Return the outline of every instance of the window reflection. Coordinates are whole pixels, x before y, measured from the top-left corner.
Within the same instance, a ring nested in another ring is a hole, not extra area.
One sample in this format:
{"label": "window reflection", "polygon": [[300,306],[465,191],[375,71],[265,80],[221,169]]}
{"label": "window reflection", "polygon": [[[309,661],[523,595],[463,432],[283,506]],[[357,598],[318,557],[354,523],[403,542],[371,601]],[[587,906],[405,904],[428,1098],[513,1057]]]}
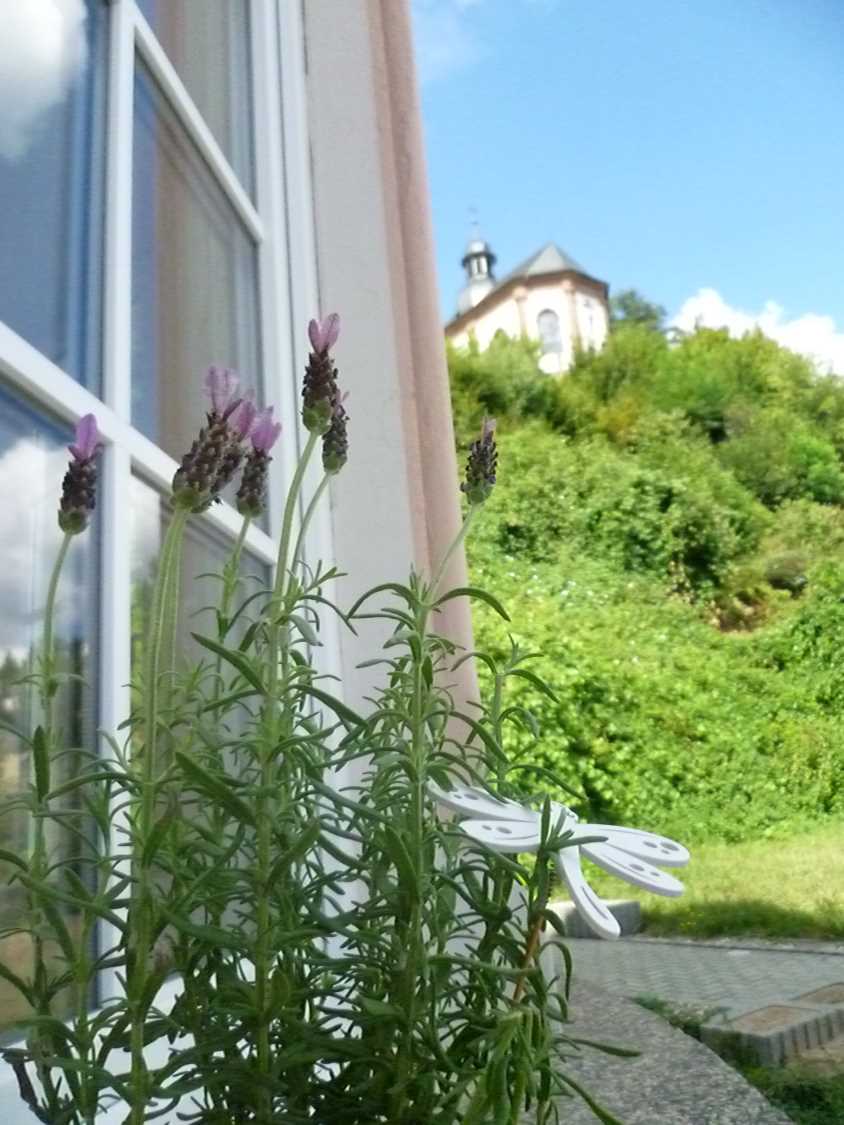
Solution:
{"label": "window reflection", "polygon": [[[196,518],[188,526],[184,543],[181,581],[179,630],[182,654],[189,660],[207,659],[209,653],[192,639],[191,633],[196,632],[216,639],[216,621],[213,609],[219,604],[221,584],[218,578],[231,555],[233,543]],[[141,659],[148,621],[147,617],[168,515],[167,509],[156,490],[137,478],[133,478],[131,494],[132,624],[132,661],[137,668]],[[234,605],[240,605],[248,596],[269,585],[269,568],[245,551],[240,562],[241,581]],[[244,613],[234,639],[239,639],[254,616],[248,609]]]}
{"label": "window reflection", "polygon": [[140,0],[140,7],[231,165],[248,191],[253,191],[253,149],[250,89],[249,9],[247,0],[146,0]]}
{"label": "window reflection", "polygon": [[78,381],[95,390],[99,387],[100,285],[103,218],[103,185],[106,6],[101,0],[62,0],[56,3],[20,3],[5,0],[0,45],[0,246],[5,267],[0,283],[0,319]]}
{"label": "window reflection", "polygon": [[[10,395],[0,389],[0,540],[3,544],[3,564],[0,573],[0,797],[5,800],[25,790],[32,778],[29,748],[13,731],[29,734],[39,720],[35,692],[19,681],[34,670],[41,638],[48,579],[61,538],[56,518],[61,483],[68,455],[64,444],[71,436],[52,425]],[[59,672],[81,675],[86,683],[73,680],[59,687],[56,714],[65,747],[92,747],[96,728],[93,653],[96,625],[94,536],[90,531],[73,541],[59,588],[56,623],[56,654]],[[0,931],[24,923],[24,901],[19,884],[8,885],[9,867],[0,862]],[[27,853],[30,843],[30,824],[22,812],[11,812],[0,817],[0,848]],[[29,937],[23,933],[0,939],[0,961],[26,979],[31,969]],[[0,1029],[24,1014],[20,996],[0,979]],[[72,835],[48,829],[48,841],[54,859],[74,857],[77,844]],[[74,764],[68,757],[56,778],[57,784],[71,773]],[[75,918],[68,916],[72,931]]]}
{"label": "window reflection", "polygon": [[202,390],[202,371],[213,362],[238,369],[245,386],[252,385],[260,392],[258,381],[260,352],[257,307],[257,250],[211,173],[148,74],[141,66],[136,81],[136,124],[134,150],[132,417],[135,425],[178,460],[185,451],[206,408]]}

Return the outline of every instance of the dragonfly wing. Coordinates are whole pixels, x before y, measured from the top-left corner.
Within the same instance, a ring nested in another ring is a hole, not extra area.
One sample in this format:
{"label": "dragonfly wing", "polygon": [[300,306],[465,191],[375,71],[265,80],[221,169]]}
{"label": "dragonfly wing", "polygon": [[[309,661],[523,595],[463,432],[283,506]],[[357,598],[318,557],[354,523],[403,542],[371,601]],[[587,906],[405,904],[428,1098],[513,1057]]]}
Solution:
{"label": "dragonfly wing", "polygon": [[463,821],[460,825],[461,830],[477,841],[503,853],[533,852],[539,847],[541,840],[539,823],[535,818],[533,823],[520,820],[507,821],[488,819]]}
{"label": "dragonfly wing", "polygon": [[683,893],[683,884],[671,875],[607,843],[582,844],[582,852],[590,859],[606,871],[648,891],[671,897],[677,897]]}
{"label": "dragonfly wing", "polygon": [[561,848],[556,854],[556,865],[558,873],[567,886],[572,899],[580,915],[597,935],[606,939],[617,939],[620,935],[619,924],[606,905],[593,890],[586,881],[581,870],[578,849],[574,847]]}
{"label": "dragonfly wing", "polygon": [[494,797],[485,791],[469,786],[458,785],[449,790],[445,790],[431,783],[429,787],[429,793],[438,803],[459,815],[504,820],[522,820],[533,824],[536,816],[535,812],[515,802]]}
{"label": "dragonfly wing", "polygon": [[636,829],[597,824],[580,824],[579,828],[595,834],[605,836],[607,843],[637,858],[668,867],[683,867],[690,861],[690,853],[684,846],[671,839],[652,833]]}

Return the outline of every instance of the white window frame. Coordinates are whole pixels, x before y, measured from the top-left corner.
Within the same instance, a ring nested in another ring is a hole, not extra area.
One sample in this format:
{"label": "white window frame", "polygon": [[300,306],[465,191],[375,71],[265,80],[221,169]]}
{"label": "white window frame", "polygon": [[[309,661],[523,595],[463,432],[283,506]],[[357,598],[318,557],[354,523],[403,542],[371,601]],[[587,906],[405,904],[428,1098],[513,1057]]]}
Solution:
{"label": "white window frame", "polygon": [[[298,383],[308,354],[304,325],[319,307],[307,120],[305,36],[301,6],[288,0],[247,0],[250,21],[256,201],[251,200],[134,0],[110,0],[105,195],[106,208],[102,276],[102,399],[92,393],[0,321],[0,382],[24,393],[47,413],[70,423],[93,411],[106,444],[101,460],[100,510],[100,627],[98,670],[99,727],[113,733],[129,712],[130,646],[130,482],[136,474],[167,496],[177,462],[131,425],[132,175],[135,57],[146,65],[257,246],[259,306],[265,401],[274,403],[285,427],[270,470],[269,532],[250,525],[245,546],[258,560],[273,566],[277,552],[284,482],[290,479],[301,447]],[[0,1064],[0,1110],[12,1124],[30,1120],[10,1067]],[[310,546],[314,557],[333,558],[330,516],[325,505],[312,524]],[[230,506],[218,505],[201,518],[204,523],[234,542],[242,520]],[[338,630],[330,614],[324,624],[323,670],[337,673],[340,662]],[[102,973],[99,996],[114,996],[119,987],[115,970]]]}

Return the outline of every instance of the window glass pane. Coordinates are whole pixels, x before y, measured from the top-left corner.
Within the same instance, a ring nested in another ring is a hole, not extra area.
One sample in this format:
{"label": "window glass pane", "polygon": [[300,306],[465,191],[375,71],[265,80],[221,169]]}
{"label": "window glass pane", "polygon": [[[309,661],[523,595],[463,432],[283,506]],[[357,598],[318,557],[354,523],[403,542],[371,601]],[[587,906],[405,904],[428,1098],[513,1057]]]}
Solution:
{"label": "window glass pane", "polygon": [[[184,541],[180,601],[180,631],[182,652],[190,660],[206,659],[210,654],[192,639],[191,632],[217,638],[217,627],[213,609],[220,603],[221,581],[208,575],[221,575],[235,545],[198,518],[189,523]],[[132,658],[135,665],[141,659],[152,590],[169,513],[158,492],[138,478],[133,478],[131,490],[132,626]],[[241,559],[239,588],[233,603],[236,607],[257,591],[268,586],[270,573],[267,566],[244,550]],[[254,617],[247,607],[233,635],[238,641]]]}
{"label": "window glass pane", "polygon": [[140,7],[230,163],[249,193],[253,191],[253,153],[250,78],[251,72],[248,0],[140,0]]}
{"label": "window glass pane", "polygon": [[260,353],[257,307],[257,250],[201,156],[192,145],[148,73],[139,66],[136,84],[136,122],[134,151],[132,423],[178,460],[186,450],[207,407],[201,385],[205,368],[214,363],[238,369],[244,385],[260,389],[258,381]]}
{"label": "window glass pane", "polygon": [[92,0],[44,4],[4,0],[0,49],[0,319],[79,382],[97,391],[100,378],[100,285],[103,224],[104,87],[107,10],[102,0]]}
{"label": "window glass pane", "polygon": [[559,353],[562,349],[560,334],[559,316],[552,310],[544,310],[538,314],[538,329],[542,346],[543,354],[554,353]]}
{"label": "window glass pane", "polygon": [[[68,457],[65,444],[72,436],[44,420],[17,399],[0,388],[0,539],[3,545],[3,565],[0,569],[0,776],[0,798],[7,799],[25,790],[33,779],[31,755],[26,744],[9,727],[29,735],[40,720],[36,694],[19,680],[34,671],[41,641],[47,586],[61,538],[56,516],[62,480]],[[91,530],[73,540],[58,590],[55,638],[58,672],[83,675],[85,682],[71,681],[58,688],[56,714],[64,746],[93,748],[96,719],[94,650],[96,625],[95,538]],[[9,866],[0,862],[0,931],[24,923],[25,900],[19,883],[8,884]],[[0,848],[26,853],[32,844],[31,826],[25,812],[19,811],[0,816]],[[0,939],[0,961],[25,979],[31,972],[30,938],[23,933]],[[0,1029],[24,1014],[20,996],[4,981],[0,979]],[[71,858],[79,852],[75,837],[51,827],[46,832],[54,860]],[[75,768],[71,756],[64,761],[54,779],[58,784]],[[78,928],[72,912],[66,917],[72,932]]]}

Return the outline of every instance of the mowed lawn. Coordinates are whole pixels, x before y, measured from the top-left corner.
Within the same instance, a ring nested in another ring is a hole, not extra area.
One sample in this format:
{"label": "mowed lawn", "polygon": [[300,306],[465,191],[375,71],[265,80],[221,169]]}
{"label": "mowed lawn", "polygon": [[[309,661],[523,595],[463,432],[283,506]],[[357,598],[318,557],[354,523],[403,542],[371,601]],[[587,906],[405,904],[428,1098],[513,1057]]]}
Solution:
{"label": "mowed lawn", "polygon": [[591,884],[604,898],[638,898],[642,903],[644,930],[647,934],[704,937],[735,935],[763,937],[844,940],[844,822],[806,828],[805,832],[782,839],[770,839],[734,844],[711,843],[693,846],[690,866],[675,872],[687,888],[681,898],[671,899],[643,892],[607,874],[584,860],[583,867]]}

